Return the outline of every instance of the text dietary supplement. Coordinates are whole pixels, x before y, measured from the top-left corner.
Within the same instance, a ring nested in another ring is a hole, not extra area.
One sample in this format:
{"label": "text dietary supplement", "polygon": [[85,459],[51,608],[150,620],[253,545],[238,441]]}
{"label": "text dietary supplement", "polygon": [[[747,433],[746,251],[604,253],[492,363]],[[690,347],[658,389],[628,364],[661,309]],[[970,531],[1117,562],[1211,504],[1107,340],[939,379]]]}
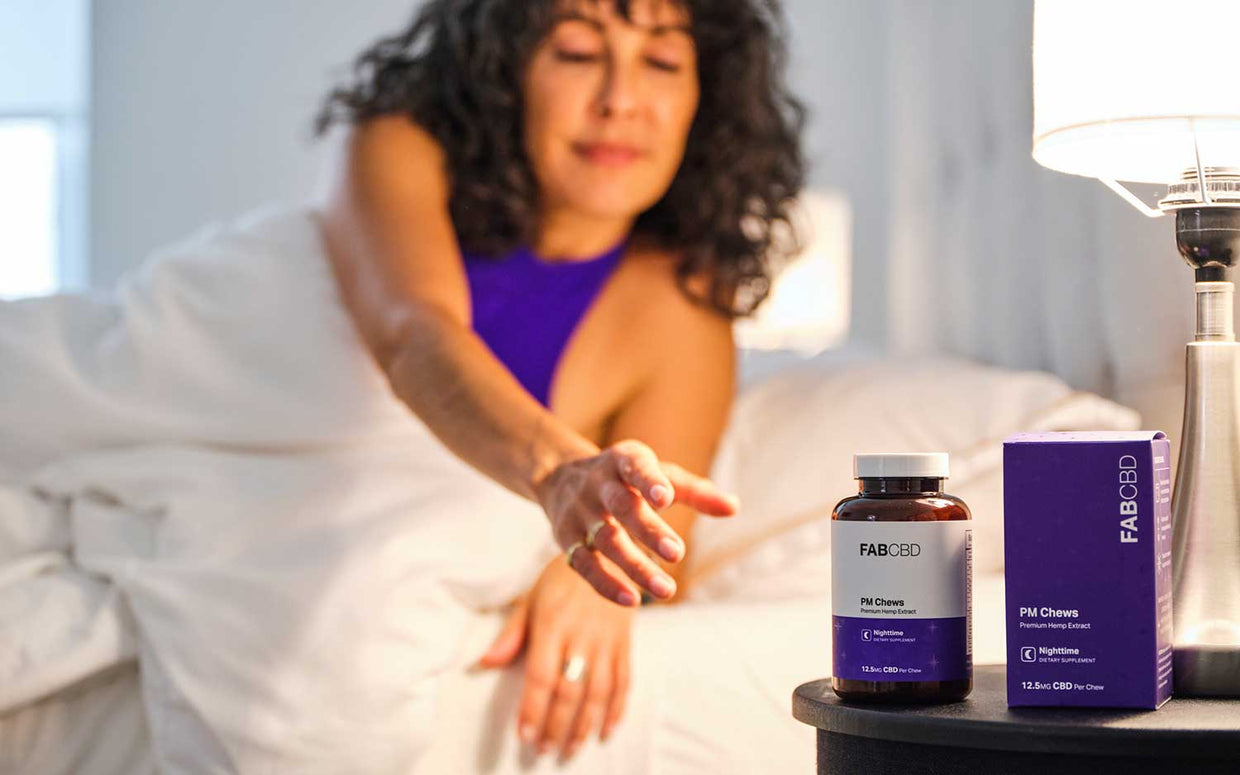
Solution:
{"label": "text dietary supplement", "polygon": [[854,477],[860,481],[859,494],[837,503],[832,515],[833,689],[845,700],[947,702],[963,699],[972,690],[971,612],[971,514],[963,501],[943,492],[943,482],[948,476],[948,456],[944,453],[855,454]]}

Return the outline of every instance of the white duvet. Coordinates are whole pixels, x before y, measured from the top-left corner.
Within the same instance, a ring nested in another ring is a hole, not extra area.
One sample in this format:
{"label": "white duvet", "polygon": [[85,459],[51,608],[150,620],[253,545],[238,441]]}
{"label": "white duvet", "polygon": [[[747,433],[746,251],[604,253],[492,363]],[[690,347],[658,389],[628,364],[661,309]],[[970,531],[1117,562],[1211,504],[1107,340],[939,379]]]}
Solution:
{"label": "white duvet", "polygon": [[339,305],[307,211],[271,212],[226,229],[212,229],[158,257],[124,282],[115,300],[72,297],[0,305],[0,641],[0,714],[136,655],[156,760],[166,772],[409,772],[428,744],[438,678],[462,647],[467,614],[504,604],[527,586],[555,551],[540,508],[497,485],[455,457],[393,397]]}

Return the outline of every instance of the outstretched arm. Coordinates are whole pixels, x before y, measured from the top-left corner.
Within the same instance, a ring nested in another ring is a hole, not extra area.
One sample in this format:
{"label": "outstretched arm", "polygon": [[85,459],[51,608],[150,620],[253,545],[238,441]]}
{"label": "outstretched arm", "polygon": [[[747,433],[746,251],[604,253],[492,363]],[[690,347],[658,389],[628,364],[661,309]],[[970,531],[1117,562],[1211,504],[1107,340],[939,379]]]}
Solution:
{"label": "outstretched arm", "polygon": [[597,455],[598,447],[551,416],[517,381],[471,329],[468,286],[464,266],[448,210],[449,184],[442,150],[432,136],[405,117],[375,118],[353,131],[322,215],[323,228],[334,270],[346,304],[362,336],[392,385],[394,391],[450,450],[510,490],[535,500],[537,484],[562,461]]}
{"label": "outstretched arm", "polygon": [[[602,450],[543,408],[516,380],[471,329],[467,278],[448,209],[449,185],[444,154],[435,139],[404,116],[374,118],[354,130],[322,214],[324,238],[345,303],[362,336],[398,396],[453,453],[504,486],[543,505],[558,543],[567,548],[609,511],[607,494],[634,488],[642,503],[616,515],[630,543],[608,550],[614,567],[584,559],[574,567],[601,594],[623,605],[636,605],[638,597],[628,578],[660,595],[654,582],[663,572],[634,543],[657,549],[669,541],[681,547],[678,536],[656,512],[677,498],[709,513],[731,514],[735,506],[711,484],[664,470],[645,444],[631,440]],[[674,562],[684,552],[677,550],[663,555]]]}

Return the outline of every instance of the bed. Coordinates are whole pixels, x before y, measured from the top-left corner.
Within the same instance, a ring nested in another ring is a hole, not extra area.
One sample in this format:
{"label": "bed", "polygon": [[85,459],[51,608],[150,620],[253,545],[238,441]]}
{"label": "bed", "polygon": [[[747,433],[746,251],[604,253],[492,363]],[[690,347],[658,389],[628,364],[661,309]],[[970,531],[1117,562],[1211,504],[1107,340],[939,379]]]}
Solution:
{"label": "bed", "polygon": [[[682,773],[811,770],[814,732],[790,718],[791,689],[830,672],[829,515],[833,503],[852,492],[850,455],[864,449],[941,449],[953,454],[949,489],[969,502],[975,514],[974,661],[1003,662],[1001,440],[1016,430],[1135,429],[1138,415],[1096,395],[1075,391],[1051,375],[993,368],[957,359],[895,357],[861,348],[838,348],[816,355],[746,352],[740,393],[711,475],[743,500],[740,516],[698,525],[687,602],[640,612],[634,633],[634,675],[627,715],[608,744],[588,743],[567,766],[523,752],[513,729],[521,666],[481,673],[468,668],[501,627],[505,605],[555,551],[534,508],[455,460],[387,393],[340,306],[304,209],[273,210],[209,229],[158,254],[108,298],[64,297],[0,305],[0,353],[12,366],[0,378],[0,492],[0,771],[50,773],[314,771]],[[426,549],[476,545],[469,557]],[[238,618],[238,598],[262,615]],[[443,581],[432,588],[418,582],[426,572]],[[323,588],[305,586],[308,578],[330,578]],[[363,616],[353,601],[372,602]]]}

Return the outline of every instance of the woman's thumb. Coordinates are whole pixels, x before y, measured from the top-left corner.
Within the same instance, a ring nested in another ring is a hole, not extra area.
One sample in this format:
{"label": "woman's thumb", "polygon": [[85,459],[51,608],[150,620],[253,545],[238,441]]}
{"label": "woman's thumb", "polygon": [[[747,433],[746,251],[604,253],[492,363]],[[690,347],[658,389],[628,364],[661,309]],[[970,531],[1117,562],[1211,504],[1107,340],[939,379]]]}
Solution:
{"label": "woman's thumb", "polygon": [[528,596],[524,596],[517,601],[502,630],[490,647],[474,666],[478,668],[491,668],[503,666],[512,662],[520,652],[525,639],[527,614],[528,614]]}

